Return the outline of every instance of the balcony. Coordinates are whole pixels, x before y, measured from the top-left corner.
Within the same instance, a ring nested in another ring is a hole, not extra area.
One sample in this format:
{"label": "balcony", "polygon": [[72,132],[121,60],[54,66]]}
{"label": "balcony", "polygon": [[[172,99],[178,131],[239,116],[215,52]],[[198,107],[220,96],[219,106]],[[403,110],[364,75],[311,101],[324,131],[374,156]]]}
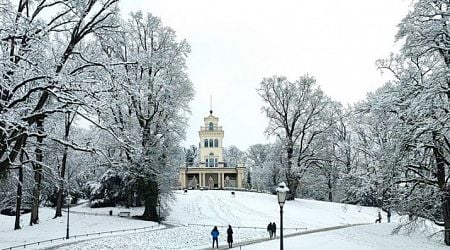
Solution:
{"label": "balcony", "polygon": [[201,126],[200,129],[200,131],[222,131],[222,126]]}

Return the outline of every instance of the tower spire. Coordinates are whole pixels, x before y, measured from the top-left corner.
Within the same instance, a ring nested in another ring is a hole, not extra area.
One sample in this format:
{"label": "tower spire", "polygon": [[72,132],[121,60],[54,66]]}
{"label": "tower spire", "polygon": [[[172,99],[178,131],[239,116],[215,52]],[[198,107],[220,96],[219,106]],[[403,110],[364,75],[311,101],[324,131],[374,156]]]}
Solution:
{"label": "tower spire", "polygon": [[212,96],[210,96],[210,112],[211,116],[213,112],[212,109]]}

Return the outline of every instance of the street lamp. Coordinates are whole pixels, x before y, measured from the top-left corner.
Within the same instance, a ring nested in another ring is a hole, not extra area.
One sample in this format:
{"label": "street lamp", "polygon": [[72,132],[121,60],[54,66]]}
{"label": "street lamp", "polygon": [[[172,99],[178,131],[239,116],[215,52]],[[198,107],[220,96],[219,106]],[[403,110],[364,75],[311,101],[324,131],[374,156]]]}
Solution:
{"label": "street lamp", "polygon": [[289,190],[289,189],[284,182],[281,182],[278,186],[277,190],[276,188],[278,201],[280,208],[280,250],[283,250],[283,207],[286,200],[287,193]]}
{"label": "street lamp", "polygon": [[66,239],[69,239],[69,221],[70,209],[69,211],[71,199],[72,197],[71,198],[70,194],[68,194],[67,199],[67,226],[66,235]]}

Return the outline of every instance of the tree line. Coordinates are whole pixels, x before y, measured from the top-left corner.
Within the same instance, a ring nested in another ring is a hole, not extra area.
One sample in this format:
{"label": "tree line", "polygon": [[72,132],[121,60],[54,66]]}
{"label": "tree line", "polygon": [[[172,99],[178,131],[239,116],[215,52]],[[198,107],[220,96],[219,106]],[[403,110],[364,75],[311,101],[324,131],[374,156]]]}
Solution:
{"label": "tree line", "polygon": [[365,100],[345,108],[325,95],[312,76],[304,75],[293,81],[281,76],[264,78],[257,91],[264,102],[263,111],[269,120],[266,133],[277,138],[276,143],[265,145],[254,145],[248,149],[252,179],[250,185],[268,189],[283,179],[291,189],[287,198],[304,197],[379,207],[386,211],[393,210],[402,215],[408,215],[409,221],[401,225],[412,228],[427,219],[442,227],[445,243],[450,246],[450,186],[448,182],[450,175],[450,136],[449,132],[450,92],[450,38],[448,25],[450,16],[449,1],[416,0],[406,17],[401,21],[396,38],[402,49],[388,57],[375,62],[381,71],[392,76],[391,80],[372,93],[368,94]]}
{"label": "tree line", "polygon": [[[111,194],[101,188],[112,180],[104,176],[114,176],[125,189],[123,196],[128,197],[128,205],[145,205],[143,220],[160,220],[156,207],[162,206],[174,181],[173,173],[178,165],[175,158],[170,157],[183,137],[189,108],[188,104],[194,92],[186,71],[186,58],[190,50],[188,42],[177,39],[174,29],[163,25],[158,17],[140,12],[131,13],[127,19],[121,18],[117,4],[119,0],[88,0],[76,1],[42,0],[37,1],[19,0],[13,3],[5,0],[0,2],[0,71],[2,75],[0,83],[0,207],[6,207],[16,215],[15,230],[20,228],[20,211],[24,208],[31,209],[30,226],[39,222],[39,206],[46,203],[56,207],[55,217],[62,216],[62,206],[69,194],[75,199],[83,196],[82,191],[102,196],[103,203],[112,203]],[[90,123],[90,129],[86,130],[76,123]]]}

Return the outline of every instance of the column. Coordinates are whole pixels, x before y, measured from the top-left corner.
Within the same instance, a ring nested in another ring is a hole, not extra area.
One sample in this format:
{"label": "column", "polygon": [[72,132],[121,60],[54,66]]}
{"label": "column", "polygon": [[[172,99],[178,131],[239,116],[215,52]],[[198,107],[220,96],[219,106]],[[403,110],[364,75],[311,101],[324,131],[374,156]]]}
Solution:
{"label": "column", "polygon": [[222,173],[221,177],[221,181],[224,188],[225,187],[224,182],[224,173]]}
{"label": "column", "polygon": [[236,181],[237,181],[237,186],[238,188],[242,188],[242,172],[238,170]]}
{"label": "column", "polygon": [[206,186],[206,173],[203,173],[202,179],[203,181],[203,185],[201,186]]}

